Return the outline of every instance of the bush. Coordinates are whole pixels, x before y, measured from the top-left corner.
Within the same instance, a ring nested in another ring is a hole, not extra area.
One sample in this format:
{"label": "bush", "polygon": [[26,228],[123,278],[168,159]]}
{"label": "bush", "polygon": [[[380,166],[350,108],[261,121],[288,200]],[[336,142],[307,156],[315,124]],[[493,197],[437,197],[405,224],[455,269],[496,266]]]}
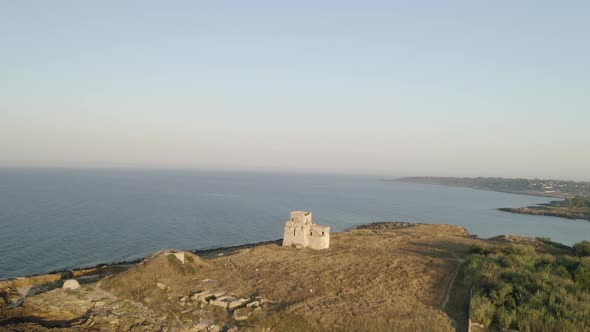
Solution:
{"label": "bush", "polygon": [[483,246],[478,244],[474,244],[470,249],[470,253],[472,253],[486,256],[494,251],[489,247],[487,246]]}
{"label": "bush", "polygon": [[495,311],[494,319],[493,317],[496,326],[500,327],[502,329],[510,329],[515,321],[516,316],[514,311],[511,311],[504,308],[501,308]]}
{"label": "bush", "polygon": [[573,247],[575,254],[581,257],[583,257],[590,256],[590,241],[581,241],[583,242],[575,243]]}
{"label": "bush", "polygon": [[[556,256],[536,253],[533,247],[518,245],[508,245],[502,248],[493,247],[490,251],[477,249],[468,257],[465,267],[466,284],[474,284],[474,295],[471,302],[471,317],[473,321],[497,329],[515,329],[523,331],[551,331],[590,330],[590,261],[590,257]],[[578,250],[585,247],[578,245]]]}
{"label": "bush", "polygon": [[551,238],[547,237],[536,237],[536,241],[537,240],[547,245],[552,246],[556,248],[567,250],[571,250],[572,248],[566,245],[556,242],[552,241]]}
{"label": "bush", "polygon": [[494,305],[487,297],[480,295],[476,295],[472,298],[471,303],[472,307],[471,318],[473,321],[484,325],[485,327],[489,327],[493,319],[495,310]]}
{"label": "bush", "polygon": [[588,291],[590,291],[590,270],[582,266],[579,266],[574,275],[574,278],[577,285],[582,289]]}
{"label": "bush", "polygon": [[166,256],[168,261],[171,263],[175,264],[176,262],[177,261],[178,261],[177,257],[173,254],[169,254]]}
{"label": "bush", "polygon": [[485,258],[479,255],[469,255],[466,260],[467,263],[464,270],[464,284],[468,287],[472,287],[475,282],[479,279],[480,272],[482,263],[484,262]]}

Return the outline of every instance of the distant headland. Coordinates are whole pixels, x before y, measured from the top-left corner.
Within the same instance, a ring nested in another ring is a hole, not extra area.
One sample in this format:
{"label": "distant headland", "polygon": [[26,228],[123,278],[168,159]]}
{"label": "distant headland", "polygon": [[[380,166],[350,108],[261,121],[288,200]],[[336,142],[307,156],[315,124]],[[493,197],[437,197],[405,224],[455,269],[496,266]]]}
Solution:
{"label": "distant headland", "polygon": [[564,199],[560,201],[553,201],[545,205],[514,208],[499,208],[500,211],[523,214],[551,216],[572,219],[585,219],[590,221],[590,182],[583,182],[543,179],[504,178],[480,177],[473,178],[467,177],[406,177],[397,179],[382,179],[382,181],[390,181],[423,184],[464,187],[517,194],[531,195],[558,198]]}
{"label": "distant headland", "polygon": [[560,198],[569,198],[577,196],[590,196],[590,182],[582,182],[546,179],[503,178],[491,177],[406,177],[395,179],[382,179],[382,181],[390,181],[448,186],[465,187],[483,190],[488,190],[518,194]]}

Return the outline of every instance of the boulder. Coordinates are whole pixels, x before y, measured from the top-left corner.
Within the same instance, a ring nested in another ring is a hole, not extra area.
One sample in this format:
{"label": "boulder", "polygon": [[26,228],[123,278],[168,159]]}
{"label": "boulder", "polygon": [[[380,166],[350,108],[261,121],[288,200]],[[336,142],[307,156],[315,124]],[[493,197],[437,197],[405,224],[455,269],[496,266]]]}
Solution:
{"label": "boulder", "polygon": [[246,306],[250,308],[251,307],[259,307],[261,303],[259,302],[261,301],[256,301],[258,300],[251,302],[246,305]]}
{"label": "boulder", "polygon": [[32,286],[26,286],[24,287],[18,287],[17,290],[19,294],[23,297],[26,297],[30,290],[31,290]]}
{"label": "boulder", "polygon": [[75,290],[80,288],[80,285],[77,280],[73,279],[68,279],[70,280],[66,280],[63,285],[62,288],[63,289]]}
{"label": "boulder", "polygon": [[186,263],[185,262],[185,252],[177,252],[172,254],[175,256],[176,256],[177,259],[181,261],[182,264]]}
{"label": "boulder", "polygon": [[196,331],[209,331],[214,327],[216,326],[216,322],[212,320],[208,320],[204,319],[201,318],[194,326],[196,329]]}
{"label": "boulder", "polygon": [[253,308],[249,308],[245,307],[247,308],[241,308],[234,311],[233,316],[236,321],[240,321],[248,319],[254,310]]}
{"label": "boulder", "polygon": [[209,287],[213,287],[219,284],[219,281],[212,279],[204,279],[200,281],[203,282],[201,283]]}
{"label": "boulder", "polygon": [[157,287],[159,287],[161,289],[166,291],[166,289],[167,291],[169,287],[165,284],[158,282],[156,283]]}
{"label": "boulder", "polygon": [[236,298],[229,296],[222,296],[211,300],[209,303],[210,304],[216,306],[223,307],[221,308],[226,308],[228,307],[228,303],[232,301],[237,300]]}
{"label": "boulder", "polygon": [[207,303],[210,299],[214,297],[214,296],[211,292],[207,291],[201,291],[203,292],[196,293],[191,296],[191,300],[196,301],[202,302],[203,303]]}
{"label": "boulder", "polygon": [[230,325],[226,325],[224,328],[226,329],[226,332],[238,332],[239,330],[237,326]]}
{"label": "boulder", "polygon": [[216,291],[212,294],[216,297],[220,297],[225,295],[225,292],[223,291]]}
{"label": "boulder", "polygon": [[229,301],[228,302],[228,308],[231,310],[235,309],[242,306],[251,300],[244,298],[239,298],[241,299],[237,299]]}

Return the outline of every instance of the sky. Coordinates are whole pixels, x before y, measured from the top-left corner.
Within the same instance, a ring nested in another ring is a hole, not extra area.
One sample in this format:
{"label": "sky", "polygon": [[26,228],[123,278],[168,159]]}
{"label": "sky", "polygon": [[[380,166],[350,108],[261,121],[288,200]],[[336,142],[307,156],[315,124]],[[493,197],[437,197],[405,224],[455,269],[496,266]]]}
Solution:
{"label": "sky", "polygon": [[590,180],[590,1],[107,1],[0,1],[0,167],[182,168],[187,169],[345,173],[390,176],[418,175],[531,177]]}

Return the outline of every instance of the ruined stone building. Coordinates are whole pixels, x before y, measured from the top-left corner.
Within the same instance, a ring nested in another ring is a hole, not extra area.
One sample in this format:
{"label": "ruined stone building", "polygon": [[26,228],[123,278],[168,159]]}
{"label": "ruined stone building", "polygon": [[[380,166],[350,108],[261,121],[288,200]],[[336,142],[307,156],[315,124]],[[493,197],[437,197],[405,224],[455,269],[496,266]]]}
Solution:
{"label": "ruined stone building", "polygon": [[316,224],[313,224],[312,213],[307,211],[292,211],[290,214],[290,219],[286,222],[284,231],[283,246],[291,246],[299,248],[309,247],[317,250],[329,248],[330,236],[330,227]]}

